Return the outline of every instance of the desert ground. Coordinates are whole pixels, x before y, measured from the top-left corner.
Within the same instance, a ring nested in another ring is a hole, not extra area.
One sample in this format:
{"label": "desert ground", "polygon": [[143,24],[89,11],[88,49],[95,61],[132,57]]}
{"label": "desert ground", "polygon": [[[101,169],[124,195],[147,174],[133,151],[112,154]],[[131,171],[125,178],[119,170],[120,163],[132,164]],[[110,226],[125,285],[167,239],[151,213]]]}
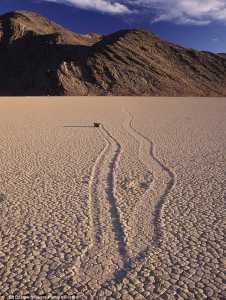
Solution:
{"label": "desert ground", "polygon": [[[46,295],[50,297],[67,295],[71,299],[120,299],[124,300],[159,299],[225,299],[224,288],[224,207],[226,148],[226,98],[121,98],[89,97],[27,98],[0,98],[0,292],[3,300],[13,295]],[[100,128],[94,128],[92,122],[101,122]]]}

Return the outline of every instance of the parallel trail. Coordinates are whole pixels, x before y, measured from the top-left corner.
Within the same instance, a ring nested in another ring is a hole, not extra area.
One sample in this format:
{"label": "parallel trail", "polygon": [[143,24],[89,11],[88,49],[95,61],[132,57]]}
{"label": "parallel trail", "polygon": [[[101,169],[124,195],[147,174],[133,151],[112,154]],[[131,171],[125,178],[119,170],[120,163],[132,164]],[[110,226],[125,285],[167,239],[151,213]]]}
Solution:
{"label": "parallel trail", "polygon": [[100,212],[100,206],[99,201],[97,195],[97,187],[99,183],[99,175],[100,171],[99,166],[101,166],[106,153],[107,153],[109,145],[107,142],[105,146],[99,154],[92,168],[88,186],[89,194],[88,202],[89,218],[89,227],[91,228],[90,237],[90,242],[89,244],[83,251],[75,265],[74,270],[74,271],[78,277],[79,276],[78,272],[80,272],[81,264],[85,256],[87,256],[89,251],[94,247],[98,247],[98,244],[100,247],[102,231],[101,229]]}
{"label": "parallel trail", "polygon": [[80,258],[80,262],[75,267],[77,273],[74,279],[76,289],[79,291],[85,290],[85,286],[89,284],[90,288],[94,290],[104,282],[112,278],[118,269],[122,269],[127,259],[126,239],[120,214],[117,204],[117,197],[115,191],[115,182],[114,175],[121,152],[121,145],[110,133],[106,128],[101,126],[100,131],[106,143],[104,148],[99,155],[92,169],[89,184],[89,206],[91,237],[91,242]]}
{"label": "parallel trail", "polygon": [[159,160],[155,153],[155,147],[153,142],[143,134],[136,129],[133,124],[134,118],[132,114],[128,113],[130,115],[130,119],[126,125],[126,128],[131,135],[138,141],[140,145],[139,150],[139,157],[143,162],[150,170],[154,172],[154,176],[155,182],[154,188],[156,193],[155,199],[153,199],[153,213],[154,217],[152,222],[151,222],[154,226],[153,241],[155,246],[159,246],[161,239],[162,234],[161,225],[161,215],[162,209],[167,197],[172,190],[176,183],[176,176],[173,171],[172,171],[165,165]]}
{"label": "parallel trail", "polygon": [[[91,238],[91,242],[80,258],[80,264],[76,267],[79,271],[76,277],[75,289],[83,294],[87,294],[87,288],[94,293],[99,290],[101,286],[108,286],[115,282],[119,282],[132,270],[132,266],[139,264],[147,260],[150,255],[160,244],[162,234],[161,223],[161,215],[162,209],[168,195],[172,190],[176,181],[174,173],[157,158],[153,142],[137,130],[133,124],[134,117],[130,114],[130,118],[126,122],[124,126],[127,131],[133,138],[139,142],[139,158],[143,163],[154,175],[154,183],[150,191],[143,195],[143,204],[144,210],[147,204],[147,211],[150,212],[150,219],[144,222],[145,226],[144,230],[150,233],[146,242],[146,246],[139,250],[135,253],[128,253],[129,247],[127,243],[128,237],[126,236],[120,210],[118,204],[117,192],[115,185],[115,174],[120,157],[121,151],[121,145],[104,126],[100,128],[101,133],[106,143],[104,148],[99,155],[92,169],[89,185],[89,203]],[[136,243],[136,239],[132,242]]]}
{"label": "parallel trail", "polygon": [[[134,117],[129,112],[130,119],[126,121],[124,126],[126,130],[139,144],[139,158],[149,170],[154,173],[154,183],[151,189],[143,195],[144,209],[151,212],[150,213],[148,222],[144,222],[145,226],[145,230],[150,232],[150,238],[146,240],[146,246],[138,250],[135,254],[131,253],[127,258],[121,269],[115,275],[114,279],[105,283],[107,287],[114,286],[116,282],[122,282],[123,278],[125,278],[130,271],[132,271],[134,266],[144,263],[159,246],[162,239],[162,232],[161,225],[163,221],[161,217],[163,206],[169,194],[172,190],[176,183],[176,175],[166,166],[159,160],[155,153],[154,143],[136,129],[133,124]],[[141,212],[142,218],[138,216],[138,222],[142,222],[145,212]],[[128,248],[135,245],[127,245]],[[151,208],[149,206],[152,201]],[[132,243],[136,243],[135,239]]]}
{"label": "parallel trail", "polygon": [[[43,102],[38,99],[3,99],[0,104],[0,253],[0,299],[14,298],[34,298],[92,300],[109,300],[224,299],[224,269],[222,264],[224,253],[224,196],[225,154],[226,102],[205,99],[204,103],[198,103],[197,99],[180,99],[122,98],[105,100],[99,97],[84,99],[47,99]],[[101,121],[104,126],[98,128],[84,124],[90,119]],[[64,126],[65,121],[78,120],[81,124],[74,123]],[[132,114],[123,111],[123,107]]]}
{"label": "parallel trail", "polygon": [[115,236],[115,240],[117,241],[119,253],[123,260],[124,261],[127,257],[126,243],[125,241],[126,239],[120,215],[119,207],[118,209],[117,204],[117,198],[115,190],[115,179],[114,175],[118,158],[120,154],[121,150],[121,146],[115,138],[103,127],[102,128],[103,130],[110,139],[111,140],[115,143],[115,152],[109,164],[109,168],[107,180],[108,180],[107,188],[106,192],[107,190],[108,199],[111,211],[111,220],[114,231]]}

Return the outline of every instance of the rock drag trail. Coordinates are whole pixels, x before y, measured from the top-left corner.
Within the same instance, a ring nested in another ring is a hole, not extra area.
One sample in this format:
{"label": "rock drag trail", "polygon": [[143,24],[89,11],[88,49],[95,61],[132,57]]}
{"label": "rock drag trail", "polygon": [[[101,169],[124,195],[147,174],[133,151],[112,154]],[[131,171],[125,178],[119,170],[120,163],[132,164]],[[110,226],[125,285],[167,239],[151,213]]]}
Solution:
{"label": "rock drag trail", "polygon": [[[139,225],[146,236],[145,247],[139,248],[138,241],[128,236],[128,232],[119,207],[118,198],[121,197],[115,185],[115,174],[122,147],[115,137],[102,125],[100,130],[106,144],[104,148],[99,155],[93,167],[89,184],[89,205],[90,217],[91,243],[81,256],[78,268],[76,290],[80,292],[86,290],[88,284],[93,291],[102,285],[108,285],[112,282],[121,282],[133,268],[134,264],[141,263],[148,259],[149,254],[153,252],[155,248],[159,246],[161,238],[161,211],[167,196],[175,185],[175,174],[161,162],[155,155],[153,142],[135,129],[133,124],[134,118],[129,112],[127,117],[123,125],[125,129],[132,137],[130,143],[134,138],[139,144],[139,152],[136,157],[146,166],[147,170],[154,173],[154,179],[152,184],[138,202],[138,205],[144,210],[139,212],[146,218],[140,218],[137,214],[137,204],[134,208],[134,214],[139,220]],[[132,249],[137,249],[134,253]],[[138,231],[137,235],[142,234]],[[135,227],[132,231],[136,231]],[[81,285],[77,284],[81,281]]]}
{"label": "rock drag trail", "polygon": [[[46,295],[50,300],[57,296],[73,296],[77,300],[189,300],[226,300],[224,288],[224,256],[225,160],[226,100],[220,99],[132,98],[66,98],[33,98],[1,99],[0,104],[0,290],[0,298],[5,300],[14,295],[21,297],[29,294],[33,297]],[[90,125],[90,120],[95,120],[105,125],[98,129]]]}
{"label": "rock drag trail", "polygon": [[106,144],[104,148],[99,155],[92,169],[89,185],[89,206],[91,239],[91,243],[88,248],[84,251],[79,260],[79,264],[75,266],[77,278],[74,278],[76,291],[81,292],[89,286],[92,291],[91,294],[103,283],[107,280],[117,275],[118,270],[123,268],[128,258],[126,246],[126,239],[119,209],[117,205],[117,198],[115,190],[115,181],[114,176],[121,150],[121,145],[110,133],[103,125],[100,130]]}
{"label": "rock drag trail", "polygon": [[[130,113],[127,114],[131,117],[125,123],[125,128],[139,143],[139,158],[146,166],[149,169],[154,173],[154,179],[151,190],[153,195],[145,195],[145,198],[151,197],[152,214],[151,212],[150,217],[150,225],[154,231],[152,240],[155,247],[160,245],[161,239],[161,235],[162,231],[161,226],[161,216],[163,207],[168,195],[174,187],[176,183],[176,176],[173,171],[163,164],[157,157],[155,153],[155,148],[154,143],[136,129],[134,125],[134,116]],[[150,231],[147,227],[145,231]],[[151,241],[147,241],[149,245]]]}

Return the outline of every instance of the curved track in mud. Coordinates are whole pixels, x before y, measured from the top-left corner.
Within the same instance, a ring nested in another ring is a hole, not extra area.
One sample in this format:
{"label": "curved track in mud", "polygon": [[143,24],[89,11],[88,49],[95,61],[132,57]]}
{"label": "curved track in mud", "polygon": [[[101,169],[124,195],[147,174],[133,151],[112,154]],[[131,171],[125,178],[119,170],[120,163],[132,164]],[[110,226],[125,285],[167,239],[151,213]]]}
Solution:
{"label": "curved track in mud", "polygon": [[[153,240],[156,247],[160,244],[162,234],[161,225],[161,212],[167,196],[172,190],[176,182],[176,175],[165,165],[159,160],[155,153],[155,147],[153,142],[143,134],[138,131],[133,124],[134,118],[132,114],[128,112],[130,119],[126,124],[126,129],[129,133],[131,135],[139,142],[139,157],[141,161],[145,164],[147,168],[152,168],[156,176],[162,184],[162,190],[158,192],[157,197],[153,201],[154,217],[153,221],[154,229],[154,233]],[[155,186],[158,191],[157,183]],[[150,158],[148,161],[148,157]]]}
{"label": "curved track in mud", "polygon": [[[4,299],[13,295],[17,297],[46,297],[50,299],[76,296],[78,300],[98,299],[102,300],[125,299],[129,300],[164,299],[224,299],[223,283],[225,279],[223,266],[224,254],[224,199],[226,103],[213,98],[198,102],[196,98],[186,99],[114,98],[105,100],[99,97],[84,99],[74,98],[68,99],[28,99],[3,99],[0,104],[1,143],[0,168],[1,193],[0,198],[0,293]],[[106,127],[97,129],[87,123],[91,120],[99,121]],[[64,122],[69,122],[73,126],[64,126]],[[125,114],[125,110],[130,111],[132,115]]]}
{"label": "curved track in mud", "polygon": [[93,290],[107,280],[112,279],[118,271],[123,268],[127,260],[126,239],[120,214],[117,204],[117,197],[115,191],[115,183],[114,176],[121,150],[121,145],[109,132],[103,125],[100,129],[106,143],[105,147],[100,153],[92,169],[89,184],[89,209],[91,233],[91,242],[80,257],[80,263],[74,268],[77,269],[77,273],[74,279],[76,288],[79,292],[86,288],[85,287],[86,283]]}
{"label": "curved track in mud", "polygon": [[105,127],[101,127],[101,133],[106,143],[105,147],[100,153],[92,169],[89,185],[89,204],[91,236],[91,242],[80,258],[80,262],[77,268],[79,271],[76,278],[76,290],[86,294],[85,290],[89,285],[89,289],[96,292],[103,285],[109,286],[114,282],[120,282],[132,268],[134,263],[143,263],[160,243],[161,237],[161,212],[166,198],[175,184],[175,176],[173,172],[159,160],[155,154],[154,144],[134,127],[133,122],[134,118],[129,113],[130,117],[125,123],[124,128],[139,144],[139,151],[138,155],[139,159],[146,167],[146,168],[154,173],[154,184],[151,189],[154,189],[154,194],[150,192],[143,195],[143,207],[149,202],[150,219],[146,224],[145,230],[150,232],[151,238],[146,241],[146,246],[133,255],[133,253],[128,253],[129,248],[128,239],[125,232],[123,222],[118,204],[118,195],[115,184],[115,175],[122,148],[120,144]]}
{"label": "curved track in mud", "polygon": [[121,151],[121,146],[115,138],[103,127],[103,130],[108,137],[114,142],[115,146],[115,152],[109,164],[109,167],[107,180],[108,182],[106,191],[108,195],[108,197],[111,213],[111,219],[113,230],[114,228],[115,240],[117,241],[119,254],[124,261],[127,257],[126,243],[125,240],[126,239],[120,215],[120,212],[117,206],[117,197],[115,191],[115,185],[114,174],[116,167],[117,161]]}
{"label": "curved track in mud", "polygon": [[[162,238],[162,230],[161,226],[163,221],[161,217],[162,210],[167,197],[176,183],[176,175],[166,166],[159,160],[155,153],[154,143],[136,129],[133,124],[134,117],[129,113],[130,118],[125,121],[124,126],[125,130],[139,143],[139,149],[138,158],[146,167],[148,169],[154,173],[154,183],[149,191],[144,193],[143,198],[143,207],[147,206],[147,210],[150,211],[149,222],[146,222],[145,230],[150,231],[150,236],[151,238],[146,241],[146,246],[142,248],[135,254],[131,253],[126,262],[118,273],[118,275],[110,281],[106,282],[106,286],[111,286],[122,281],[126,277],[128,273],[132,271],[134,266],[144,263],[149,257],[160,245]],[[127,245],[128,249],[131,245]],[[151,207],[148,208],[151,202]],[[142,222],[140,218],[138,219]]]}

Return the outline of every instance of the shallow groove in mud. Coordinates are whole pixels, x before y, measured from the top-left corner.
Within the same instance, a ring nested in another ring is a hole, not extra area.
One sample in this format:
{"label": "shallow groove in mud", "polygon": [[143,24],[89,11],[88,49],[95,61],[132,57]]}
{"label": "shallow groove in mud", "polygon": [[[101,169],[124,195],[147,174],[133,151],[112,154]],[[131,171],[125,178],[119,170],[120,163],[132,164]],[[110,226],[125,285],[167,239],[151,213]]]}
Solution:
{"label": "shallow groove in mud", "polygon": [[100,165],[103,159],[104,155],[107,150],[109,145],[107,143],[105,146],[99,154],[92,168],[88,185],[89,196],[88,199],[89,220],[90,232],[90,244],[86,247],[84,249],[81,254],[78,258],[75,269],[76,269],[76,273],[80,272],[80,269],[83,258],[88,255],[88,252],[94,247],[100,243],[101,243],[101,236],[102,234],[100,218],[100,208],[99,201],[97,195],[97,190],[99,170],[98,166]]}
{"label": "shallow groove in mud", "polygon": [[[117,162],[118,162],[121,150],[121,145],[110,133],[107,129],[102,126],[100,129],[101,134],[105,140],[106,144],[104,148],[100,153],[93,166],[89,182],[89,207],[91,234],[91,243],[80,258],[81,263],[80,268],[80,276],[84,271],[92,259],[94,264],[96,259],[103,253],[112,250],[109,247],[110,243],[114,248],[119,260],[124,265],[127,258],[126,241],[120,214],[120,212],[117,206],[117,198],[115,194],[115,185],[114,174],[117,167]],[[105,241],[105,232],[106,228],[103,226],[109,226],[112,235],[110,239]],[[107,208],[109,220],[106,220],[106,216],[103,213],[102,208],[106,209]],[[84,286],[84,282],[79,283],[80,279],[78,278],[79,282],[77,282],[77,288]],[[104,197],[101,201],[101,193],[104,192]],[[104,259],[99,263],[104,264]],[[115,276],[113,269],[112,276]],[[101,190],[104,186],[104,191]],[[116,269],[120,268],[118,265]],[[104,277],[102,281],[105,281]]]}
{"label": "shallow groove in mud", "polygon": [[93,166],[89,183],[89,200],[90,220],[90,226],[92,231],[91,238],[91,244],[90,246],[99,244],[101,242],[101,238],[102,232],[101,228],[100,213],[101,213],[100,209],[100,205],[97,193],[97,189],[99,174],[100,172],[99,165],[101,165],[104,156],[107,151],[109,145],[107,143],[100,153],[96,160],[94,165]]}
{"label": "shallow groove in mud", "polygon": [[[154,221],[153,219],[154,227],[154,231],[152,241],[147,241],[147,246],[143,249],[135,256],[128,256],[124,261],[123,267],[116,272],[115,271],[114,277],[112,281],[106,281],[103,286],[108,287],[116,283],[120,283],[126,277],[128,273],[132,271],[134,265],[142,263],[148,259],[151,253],[156,248],[160,246],[161,234],[161,212],[163,205],[165,202],[166,198],[171,191],[174,186],[176,182],[175,176],[173,172],[158,159],[155,154],[154,145],[152,141],[138,131],[132,124],[134,117],[129,113],[131,118],[128,124],[131,130],[131,134],[139,143],[141,148],[142,143],[140,139],[142,139],[148,143],[150,149],[149,153],[150,158],[154,160],[162,171],[167,173],[170,179],[167,183],[165,189],[157,199],[157,203],[154,208]],[[149,244],[152,242],[154,244]],[[149,166],[146,167],[149,168]]]}
{"label": "shallow groove in mud", "polygon": [[109,164],[109,169],[107,179],[108,184],[107,186],[107,190],[108,198],[111,209],[111,220],[115,235],[115,238],[118,243],[118,247],[119,253],[123,260],[127,257],[127,252],[126,248],[125,235],[122,224],[119,211],[117,207],[117,201],[116,196],[114,190],[115,190],[114,177],[114,172],[116,168],[116,164],[121,151],[121,146],[115,138],[103,127],[102,127],[104,132],[106,133],[111,140],[113,140],[116,146],[116,149],[113,157]]}
{"label": "shallow groove in mud", "polygon": [[[100,202],[98,186],[103,178],[106,183],[105,188],[105,195],[106,199],[105,203],[108,207],[110,219],[108,222],[112,230],[112,238],[115,243],[115,248],[122,263],[123,264],[115,269],[108,280],[103,279],[102,284],[100,281],[100,286],[109,286],[114,282],[121,282],[133,268],[134,263],[139,264],[147,260],[151,252],[160,245],[161,235],[161,211],[167,197],[175,184],[175,176],[173,172],[159,160],[155,154],[155,151],[153,142],[135,128],[133,124],[134,117],[130,114],[131,119],[128,122],[127,132],[139,142],[140,146],[139,152],[140,154],[143,150],[142,146],[144,142],[148,145],[149,150],[148,155],[159,167],[161,172],[166,174],[169,179],[165,184],[165,188],[157,198],[157,202],[154,207],[154,213],[153,225],[154,225],[152,241],[147,241],[147,247],[138,252],[136,256],[129,255],[127,247],[126,238],[121,217],[120,210],[117,204],[117,192],[115,189],[115,172],[121,151],[121,145],[111,134],[105,127],[101,126],[101,133],[106,143],[104,148],[99,155],[93,167],[89,184],[90,214],[91,221],[90,222],[93,231],[92,236],[92,243],[88,249],[94,250],[94,253],[87,251],[86,255],[86,259],[90,260],[104,250],[103,248],[108,251],[107,244],[102,243],[103,236],[102,233],[103,230],[101,217],[103,218],[106,216],[101,216],[101,205],[105,204]],[[143,162],[149,170],[150,166]],[[150,227],[151,225],[151,215],[150,217]],[[107,162],[107,166],[105,169],[104,167]]]}
{"label": "shallow groove in mud", "polygon": [[150,144],[150,149],[149,153],[151,158],[159,165],[162,170],[162,171],[167,173],[170,179],[166,184],[165,190],[162,193],[159,197],[157,204],[155,205],[154,218],[154,234],[153,239],[154,243],[158,246],[160,244],[161,236],[161,211],[163,206],[165,202],[165,200],[168,195],[172,190],[176,182],[176,178],[174,173],[158,159],[155,153],[155,147],[153,142],[143,134],[138,131],[133,125],[134,116],[133,118],[133,116],[130,112],[129,114],[131,118],[129,125],[131,129],[135,134],[134,133],[134,138],[137,140],[136,135],[145,141]]}

